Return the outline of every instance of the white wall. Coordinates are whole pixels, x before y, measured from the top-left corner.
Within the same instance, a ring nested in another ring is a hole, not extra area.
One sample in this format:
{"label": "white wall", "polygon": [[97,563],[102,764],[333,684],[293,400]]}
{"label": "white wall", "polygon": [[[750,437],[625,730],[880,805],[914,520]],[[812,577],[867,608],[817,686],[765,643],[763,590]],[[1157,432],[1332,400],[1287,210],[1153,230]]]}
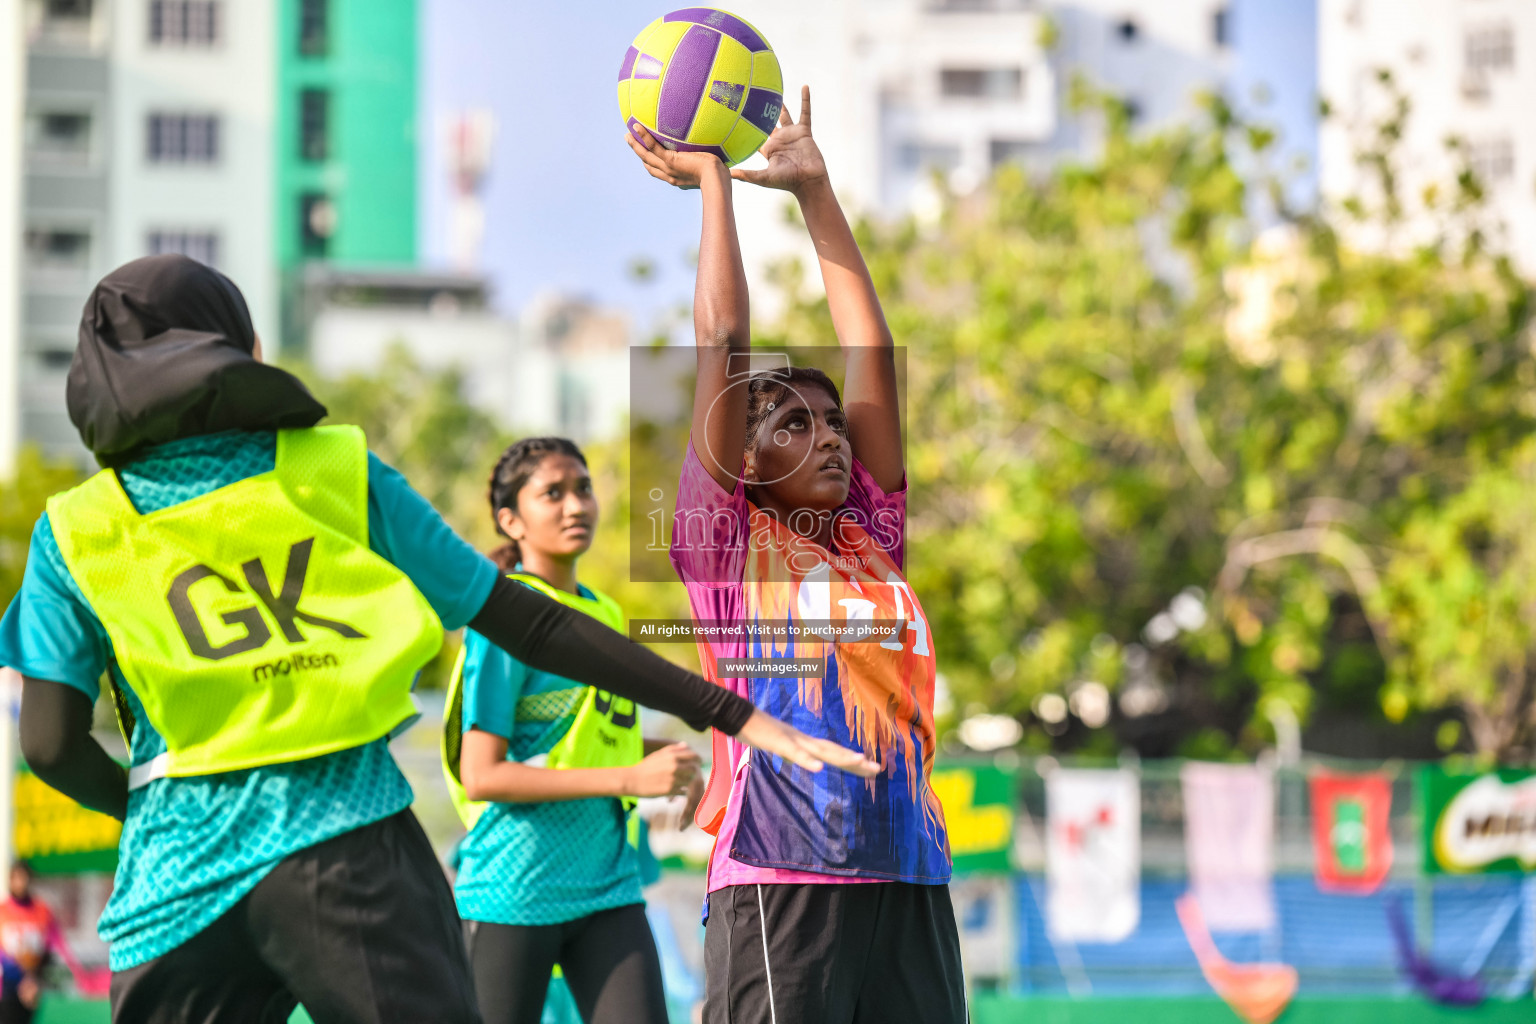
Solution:
{"label": "white wall", "polygon": [[[14,469],[21,423],[19,386],[21,307],[20,267],[23,142],[22,130],[25,89],[26,54],[22,5],[15,3],[0,4],[0,479],[9,479]],[[8,817],[0,825],[8,828]]]}
{"label": "white wall", "polygon": [[[1324,195],[1339,200],[1355,191],[1361,180],[1354,158],[1358,133],[1367,129],[1384,111],[1385,93],[1374,81],[1377,67],[1389,68],[1414,105],[1400,151],[1403,193],[1415,218],[1401,241],[1421,239],[1432,231],[1432,219],[1417,200],[1425,184],[1448,181],[1459,165],[1444,149],[1445,136],[1455,134],[1478,146],[1506,139],[1512,148],[1513,166],[1508,177],[1487,181],[1493,216],[1508,228],[1507,242],[1525,273],[1536,274],[1536,125],[1531,112],[1536,103],[1536,3],[1521,0],[1319,0],[1319,78],[1322,93],[1337,112],[1323,127],[1321,142],[1321,184]],[[1467,32],[1506,24],[1512,33],[1513,67],[1474,74],[1466,66]],[[1385,241],[1361,236],[1365,245]]]}
{"label": "white wall", "polygon": [[[156,47],[149,43],[149,0],[114,0],[112,7],[113,82],[111,194],[113,266],[146,254],[146,235],[153,230],[216,230],[220,236],[219,267],[243,290],[263,342],[276,346],[279,301],[274,234],[276,58],[275,0],[223,0],[222,40],[211,48]],[[214,166],[150,164],[146,157],[146,117],[154,110],[219,113],[221,119],[220,160]]]}

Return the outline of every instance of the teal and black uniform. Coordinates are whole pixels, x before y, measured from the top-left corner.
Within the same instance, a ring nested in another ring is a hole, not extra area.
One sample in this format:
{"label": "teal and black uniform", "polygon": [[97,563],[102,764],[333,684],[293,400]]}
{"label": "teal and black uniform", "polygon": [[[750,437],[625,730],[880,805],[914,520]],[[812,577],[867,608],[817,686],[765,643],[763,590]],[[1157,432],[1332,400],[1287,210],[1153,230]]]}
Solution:
{"label": "teal and black uniform", "polygon": [[[489,803],[461,844],[455,893],[461,915],[467,920],[510,925],[542,925],[566,922],[599,911],[642,902],[637,851],[626,840],[626,814],[619,799],[601,798],[531,803]],[[526,666],[470,629],[465,636],[462,731],[476,729],[507,739],[509,760],[538,763],[568,731],[590,687]]]}
{"label": "teal and black uniform", "polygon": [[[114,971],[124,971],[167,953],[198,934],[233,906],[287,855],[408,809],[414,796],[382,739],[359,747],[308,760],[215,775],[158,779],[132,791],[121,844],[118,879],[99,925]],[[132,713],[131,763],[151,763],[166,747],[113,661],[108,636],[63,562],[52,526],[45,513],[34,529],[23,587],[0,621],[0,661],[27,676],[66,683],[95,701],[105,671]],[[465,625],[482,606],[496,578],[495,567],[453,533],[428,502],[413,491],[399,473],[370,456],[368,506],[370,548],[410,576],[448,628]],[[150,514],[272,469],[277,441],[273,432],[232,431],[186,439],[152,447],[117,473],[136,509]]]}
{"label": "teal and black uniform", "polygon": [[[486,1024],[535,1024],[540,1020],[551,970],[558,964],[586,1023],[667,1021],[659,957],[644,913],[639,856],[630,841],[625,802],[609,796],[574,800],[519,803],[488,802],[457,849],[455,893],[466,928],[480,1009]],[[461,671],[461,734],[475,729],[506,739],[508,760],[540,765],[569,734],[592,687],[523,664],[471,629],[466,631]],[[595,604],[600,597],[579,584],[580,597]]]}

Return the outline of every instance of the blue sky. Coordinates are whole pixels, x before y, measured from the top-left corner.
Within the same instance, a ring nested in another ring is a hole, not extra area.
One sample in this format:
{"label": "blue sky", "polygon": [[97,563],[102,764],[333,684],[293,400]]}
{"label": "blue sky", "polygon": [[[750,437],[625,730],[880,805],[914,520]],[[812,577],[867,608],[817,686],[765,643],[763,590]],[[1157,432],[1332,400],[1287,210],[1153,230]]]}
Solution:
{"label": "blue sky", "polygon": [[[650,0],[584,0],[529,3],[524,0],[422,0],[420,251],[428,266],[449,263],[448,215],[449,181],[442,160],[442,117],[453,111],[477,106],[492,109],[498,122],[486,190],[486,229],[481,262],[493,281],[497,308],[515,313],[538,291],[553,289],[581,294],[637,312],[636,328],[644,330],[654,309],[691,296],[692,274],[684,255],[698,243],[698,195],[669,188],[647,176],[624,142],[616,95],[617,71],[628,44],[649,21],[673,7]],[[660,272],[650,285],[635,285],[625,271],[630,260],[640,255],[652,259]]]}

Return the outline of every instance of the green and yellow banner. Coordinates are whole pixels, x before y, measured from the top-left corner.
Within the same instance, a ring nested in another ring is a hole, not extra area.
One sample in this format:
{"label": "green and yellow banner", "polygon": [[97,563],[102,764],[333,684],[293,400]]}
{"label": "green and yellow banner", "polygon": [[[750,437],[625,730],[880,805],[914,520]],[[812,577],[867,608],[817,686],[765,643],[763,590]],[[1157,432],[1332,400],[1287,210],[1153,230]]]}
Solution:
{"label": "green and yellow banner", "polygon": [[1536,871],[1536,770],[1509,767],[1482,773],[1453,773],[1435,764],[1421,767],[1417,777],[1425,873],[1450,874]]}
{"label": "green and yellow banner", "polygon": [[26,769],[17,767],[13,790],[14,824],[13,843],[14,855],[29,862],[39,874],[111,873],[116,869],[121,825],[115,819],[87,809],[47,785]]}
{"label": "green and yellow banner", "polygon": [[1011,855],[1015,819],[1016,773],[991,766],[950,765],[934,769],[930,782],[944,809],[955,872],[1008,872],[1012,870]]}

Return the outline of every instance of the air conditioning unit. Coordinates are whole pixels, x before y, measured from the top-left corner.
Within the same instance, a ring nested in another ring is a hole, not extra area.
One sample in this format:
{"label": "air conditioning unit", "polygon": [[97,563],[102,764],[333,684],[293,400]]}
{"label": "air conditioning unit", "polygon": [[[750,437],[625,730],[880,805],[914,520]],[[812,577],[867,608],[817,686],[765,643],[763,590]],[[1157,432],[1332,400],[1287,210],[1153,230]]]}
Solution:
{"label": "air conditioning unit", "polygon": [[1490,92],[1488,76],[1479,70],[1469,69],[1463,72],[1460,81],[1460,92],[1464,99],[1472,101],[1482,101],[1488,99]]}

